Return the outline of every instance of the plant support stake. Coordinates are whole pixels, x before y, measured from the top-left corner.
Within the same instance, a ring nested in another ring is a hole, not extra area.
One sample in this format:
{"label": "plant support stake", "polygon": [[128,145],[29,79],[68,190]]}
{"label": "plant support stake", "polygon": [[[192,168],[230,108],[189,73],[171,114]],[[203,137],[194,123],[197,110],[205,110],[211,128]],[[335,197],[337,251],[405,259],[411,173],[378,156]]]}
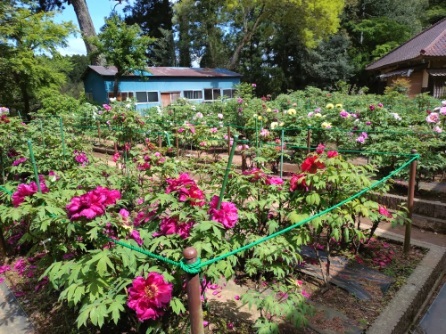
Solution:
{"label": "plant support stake", "polygon": [[233,158],[238,140],[237,140],[236,136],[233,140],[233,144],[228,158],[228,161],[224,177],[220,193],[219,200],[217,205],[217,209],[220,209],[221,205],[221,204],[225,190],[226,185],[228,180],[228,177]]}
{"label": "plant support stake", "polygon": [[38,174],[38,171],[34,156],[33,151],[32,144],[31,140],[28,140],[27,142],[29,150],[30,158],[32,164],[37,187],[38,192],[41,192],[40,182]]}
{"label": "plant support stake", "polygon": [[[410,250],[411,232],[412,218],[414,202],[415,184],[416,180],[416,176],[417,160],[413,160],[410,166],[409,180],[408,193],[408,201],[407,205],[408,211],[408,220],[405,225],[404,250],[404,254],[407,255]],[[417,152],[414,148],[411,152],[414,156]]]}
{"label": "plant support stake", "polygon": [[284,148],[284,129],[282,129],[281,132],[281,149],[280,166],[280,178],[283,178],[283,170]]}
{"label": "plant support stake", "polygon": [[[189,314],[190,316],[191,334],[204,334],[203,318],[203,314],[201,302],[200,285],[199,273],[195,274],[187,274],[187,284],[188,306]],[[183,256],[186,264],[194,264],[197,260],[197,253],[196,249],[192,247],[189,247],[183,250]]]}

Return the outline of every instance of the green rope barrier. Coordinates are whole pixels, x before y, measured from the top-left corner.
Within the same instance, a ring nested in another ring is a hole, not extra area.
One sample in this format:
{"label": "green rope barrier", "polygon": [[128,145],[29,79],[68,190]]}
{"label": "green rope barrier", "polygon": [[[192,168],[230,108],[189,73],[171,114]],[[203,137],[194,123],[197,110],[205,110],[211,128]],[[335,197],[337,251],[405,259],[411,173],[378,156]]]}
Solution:
{"label": "green rope barrier", "polygon": [[13,193],[4,187],[2,186],[0,186],[0,191],[1,191],[8,194],[8,195],[12,196]]}
{"label": "green rope barrier", "polygon": [[291,230],[301,226],[309,222],[314,219],[324,215],[337,208],[361,196],[365,193],[375,188],[382,183],[386,182],[389,179],[394,175],[398,173],[403,169],[407,167],[412,162],[419,159],[419,155],[415,154],[411,159],[406,162],[399,168],[388,175],[382,179],[367,187],[355,194],[331,207],[328,208],[314,215],[295,224],[274,233],[265,237],[259,239],[246,245],[216,257],[207,261],[201,263],[198,267],[201,268],[209,265],[224,259],[228,257],[249,249],[273,238],[281,235]]}

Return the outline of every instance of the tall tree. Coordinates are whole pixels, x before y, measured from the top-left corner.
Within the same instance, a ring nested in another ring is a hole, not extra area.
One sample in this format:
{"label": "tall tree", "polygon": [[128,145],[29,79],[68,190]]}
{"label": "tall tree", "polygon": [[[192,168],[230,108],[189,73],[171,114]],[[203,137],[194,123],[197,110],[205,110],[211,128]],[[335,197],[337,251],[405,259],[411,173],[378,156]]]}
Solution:
{"label": "tall tree", "polygon": [[[306,46],[317,46],[318,40],[336,32],[339,25],[339,16],[343,8],[344,0],[324,0],[314,1],[310,3],[299,0],[230,0],[226,1],[206,0],[183,0],[175,5],[175,14],[181,16],[184,12],[193,13],[194,9],[203,8],[208,9],[204,16],[197,10],[190,27],[190,30],[200,31],[205,27],[215,27],[219,29],[207,29],[208,33],[205,47],[209,52],[217,54],[215,50],[225,51],[218,44],[223,40],[219,34],[227,41],[229,50],[231,50],[227,67],[231,69],[237,69],[242,51],[250,42],[262,23],[267,22],[271,24],[283,20],[289,20],[297,22],[295,32],[301,39]],[[272,36],[264,36],[265,39]],[[191,35],[198,35],[192,32]]]}
{"label": "tall tree", "polygon": [[105,24],[101,29],[97,39],[94,42],[98,49],[98,53],[104,56],[107,66],[114,65],[117,69],[114,80],[114,85],[113,90],[114,96],[118,96],[119,86],[119,82],[124,75],[136,72],[143,74],[147,66],[147,61],[146,52],[148,45],[154,40],[143,34],[140,28],[137,24],[131,25],[127,25],[121,17],[114,12],[110,17],[106,19]]}
{"label": "tall tree", "polygon": [[147,55],[149,60],[153,65],[166,66],[173,66],[175,62],[174,40],[172,31],[173,27],[172,19],[173,17],[172,3],[168,0],[137,0],[131,5],[124,7],[125,17],[125,22],[130,25],[134,24],[138,24],[145,35],[156,38],[157,42],[148,46],[148,51]]}
{"label": "tall tree", "polygon": [[[23,6],[21,1],[7,1],[1,3],[0,10],[0,75],[2,76],[0,94],[2,101],[6,101],[16,108],[22,110],[26,116],[38,106],[37,102],[40,91],[49,88],[58,89],[64,82],[66,78],[63,70],[71,68],[69,62],[65,61],[57,51],[57,47],[66,47],[67,39],[70,33],[74,32],[75,27],[70,23],[55,24],[53,20],[55,13],[33,13],[28,6]],[[17,100],[10,101],[10,96],[15,96]]]}
{"label": "tall tree", "polygon": [[[87,50],[87,55],[91,56],[91,63],[94,65],[101,65],[101,59],[94,44],[91,41],[91,39],[97,36],[95,28],[87,5],[86,0],[36,0],[39,5],[39,9],[45,11],[50,11],[56,8],[63,8],[65,4],[72,5],[76,15],[81,33],[83,39]],[[121,3],[122,0],[109,0],[116,2]]]}

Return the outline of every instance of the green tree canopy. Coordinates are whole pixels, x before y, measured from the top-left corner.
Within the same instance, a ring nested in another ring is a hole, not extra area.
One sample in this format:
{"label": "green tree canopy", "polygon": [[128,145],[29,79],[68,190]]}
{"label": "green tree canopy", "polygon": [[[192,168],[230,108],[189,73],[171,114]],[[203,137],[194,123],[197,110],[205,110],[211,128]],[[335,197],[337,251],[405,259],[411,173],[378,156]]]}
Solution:
{"label": "green tree canopy", "polygon": [[70,68],[70,63],[64,60],[56,49],[60,47],[66,47],[67,37],[75,31],[75,27],[70,23],[55,24],[53,18],[55,13],[49,12],[34,13],[26,3],[18,1],[9,1],[0,3],[0,75],[2,76],[0,98],[3,103],[22,111],[27,115],[39,106],[38,100],[39,92],[44,89],[51,88],[58,89],[65,81],[66,77],[64,72]]}
{"label": "green tree canopy", "polygon": [[94,43],[97,47],[100,54],[104,57],[107,66],[113,65],[117,68],[117,72],[115,76],[114,89],[113,88],[114,96],[118,96],[119,86],[119,82],[124,75],[139,71],[143,73],[147,66],[147,61],[146,52],[149,45],[154,39],[144,35],[141,29],[137,24],[131,25],[127,25],[123,19],[114,12],[110,17],[106,19],[105,25],[102,27],[97,39],[94,40]]}

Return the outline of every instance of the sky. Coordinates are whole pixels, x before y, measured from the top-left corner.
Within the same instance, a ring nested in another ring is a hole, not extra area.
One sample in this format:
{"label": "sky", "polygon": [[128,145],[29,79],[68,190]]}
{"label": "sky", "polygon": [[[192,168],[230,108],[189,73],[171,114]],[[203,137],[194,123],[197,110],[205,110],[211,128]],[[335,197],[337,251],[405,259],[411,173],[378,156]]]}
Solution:
{"label": "sky", "polygon": [[[104,25],[105,19],[111,12],[116,4],[116,11],[122,14],[122,10],[127,3],[123,0],[121,5],[117,1],[107,0],[86,0],[89,11],[93,21],[94,26],[97,32],[99,32],[100,28]],[[85,44],[78,33],[77,37],[71,35],[68,40],[69,47],[59,50],[63,55],[82,54],[86,54]],[[66,8],[62,12],[57,14],[55,18],[55,22],[72,21],[78,28],[78,22],[73,7],[70,5],[66,5]],[[133,0],[128,1],[132,4]]]}

